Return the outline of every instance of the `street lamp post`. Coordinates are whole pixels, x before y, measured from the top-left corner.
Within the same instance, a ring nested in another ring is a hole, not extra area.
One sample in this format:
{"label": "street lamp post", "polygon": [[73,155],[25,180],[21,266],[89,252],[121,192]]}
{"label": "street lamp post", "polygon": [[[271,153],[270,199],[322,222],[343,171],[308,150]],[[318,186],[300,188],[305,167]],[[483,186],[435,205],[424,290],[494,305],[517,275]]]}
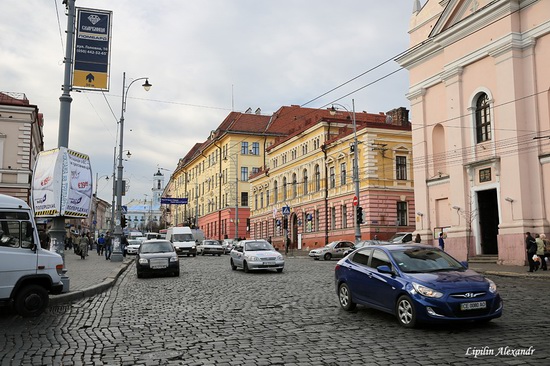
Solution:
{"label": "street lamp post", "polygon": [[[113,179],[112,196],[111,213],[110,228],[111,233],[114,233],[115,223],[115,202],[117,189],[116,168],[116,156],[117,156],[116,152],[117,150],[115,145],[114,149],[113,166],[113,171],[112,175]],[[123,153],[127,151],[127,157],[130,158],[131,154],[129,150],[124,150]]]}
{"label": "street lamp post", "polygon": [[354,193],[354,200],[353,202],[355,207],[354,212],[354,218],[355,240],[356,243],[361,240],[361,234],[360,225],[357,218],[358,210],[360,206],[359,178],[358,167],[358,148],[357,131],[355,113],[355,108],[354,101],[352,98],[352,113],[344,106],[335,102],[330,109],[330,114],[335,115],[337,111],[334,107],[334,105],[340,106],[342,108],[351,115],[352,119],[354,136],[353,145],[353,171]]}
{"label": "street lamp post", "polygon": [[119,139],[118,162],[116,194],[117,201],[116,204],[116,225],[114,229],[114,239],[113,252],[111,257],[111,261],[116,262],[122,262],[122,250],[121,246],[122,236],[121,218],[122,212],[122,196],[123,174],[122,155],[124,150],[123,147],[124,119],[124,114],[126,107],[127,92],[136,81],[145,80],[145,83],[142,85],[146,91],[150,90],[151,85],[146,77],[135,79],[126,87],[125,83],[126,83],[125,73],[124,71],[123,76],[122,101],[120,123]]}

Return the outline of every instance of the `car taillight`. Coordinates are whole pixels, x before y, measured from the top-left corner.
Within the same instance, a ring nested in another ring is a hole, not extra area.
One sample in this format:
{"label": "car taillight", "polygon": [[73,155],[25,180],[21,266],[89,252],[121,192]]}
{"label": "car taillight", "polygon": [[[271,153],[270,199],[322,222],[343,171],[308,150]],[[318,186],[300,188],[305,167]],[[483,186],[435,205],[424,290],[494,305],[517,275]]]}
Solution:
{"label": "car taillight", "polygon": [[336,264],[335,269],[336,272],[340,267],[340,265],[338,264]]}
{"label": "car taillight", "polygon": [[56,265],[56,270],[59,275],[62,275],[63,273],[64,266],[63,264],[60,264]]}

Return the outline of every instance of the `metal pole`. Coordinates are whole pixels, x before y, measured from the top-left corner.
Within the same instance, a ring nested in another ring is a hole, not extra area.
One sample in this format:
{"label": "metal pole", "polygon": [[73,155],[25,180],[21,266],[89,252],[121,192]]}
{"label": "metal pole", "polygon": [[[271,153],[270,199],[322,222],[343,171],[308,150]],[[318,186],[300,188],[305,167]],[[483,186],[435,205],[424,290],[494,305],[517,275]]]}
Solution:
{"label": "metal pole", "polygon": [[[70,95],[71,87],[71,72],[73,60],[73,46],[74,42],[76,10],[75,7],[75,0],[66,0],[67,14],[67,30],[66,53],[64,61],[65,65],[64,72],[64,80],[62,88],[63,92],[60,98],[60,109],[58,139],[58,147],[68,147],[69,138],[70,116],[70,109],[72,98]],[[65,216],[53,217],[52,227],[49,232],[51,237],[51,245],[55,252],[61,255],[65,264],[64,249],[64,243],[66,234],[65,225]],[[64,281],[67,277],[63,275],[62,280]]]}
{"label": "metal pole", "polygon": [[236,153],[235,158],[235,164],[236,168],[235,179],[235,195],[236,193],[235,200],[235,211],[236,228],[235,234],[237,241],[239,237],[239,235],[238,237],[239,226],[239,222],[238,201],[238,181],[239,183],[238,176],[238,156]]}
{"label": "metal pole", "polygon": [[352,99],[352,115],[354,134],[354,140],[353,144],[354,148],[353,174],[354,187],[355,191],[355,197],[357,197],[357,205],[354,211],[354,215],[355,241],[357,244],[361,239],[361,232],[360,225],[357,219],[357,208],[360,207],[360,183],[358,167],[358,147],[357,132],[355,110],[354,99]]}
{"label": "metal pole", "polygon": [[113,181],[112,196],[111,216],[110,225],[110,230],[112,234],[114,232],[115,208],[116,186],[117,182],[115,174],[116,170],[116,146],[114,147],[113,164],[113,170],[112,177]]}

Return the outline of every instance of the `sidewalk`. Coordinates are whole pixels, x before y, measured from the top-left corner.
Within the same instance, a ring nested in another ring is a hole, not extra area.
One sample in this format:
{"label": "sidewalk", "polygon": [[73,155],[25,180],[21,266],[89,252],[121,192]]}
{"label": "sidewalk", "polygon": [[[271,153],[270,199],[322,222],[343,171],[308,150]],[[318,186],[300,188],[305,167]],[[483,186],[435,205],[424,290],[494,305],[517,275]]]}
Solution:
{"label": "sidewalk", "polygon": [[[131,256],[127,255],[122,262],[113,262],[109,260],[105,260],[105,256],[98,256],[95,250],[89,251],[89,255],[84,261],[71,250],[65,252],[65,263],[67,270],[67,275],[70,280],[69,292],[57,295],[50,295],[50,304],[54,305],[77,300],[99,294],[114,285],[117,279],[128,267],[134,260],[135,256]],[[491,275],[515,277],[529,278],[550,279],[550,271],[545,271],[539,270],[532,273],[527,272],[528,266],[508,266],[498,265],[494,263],[471,263],[469,268],[486,275]],[[291,260],[294,258],[307,258],[308,252],[297,250],[291,250],[285,258]],[[332,261],[336,264],[336,259]]]}
{"label": "sidewalk", "polygon": [[87,259],[83,260],[71,250],[65,251],[65,266],[70,283],[69,288],[69,292],[56,295],[50,295],[50,304],[53,305],[73,301],[98,294],[113,286],[120,274],[124,272],[133,261],[135,256],[126,256],[122,262],[113,262],[110,260],[106,260],[104,255],[98,256],[96,250],[94,249],[89,251]]}

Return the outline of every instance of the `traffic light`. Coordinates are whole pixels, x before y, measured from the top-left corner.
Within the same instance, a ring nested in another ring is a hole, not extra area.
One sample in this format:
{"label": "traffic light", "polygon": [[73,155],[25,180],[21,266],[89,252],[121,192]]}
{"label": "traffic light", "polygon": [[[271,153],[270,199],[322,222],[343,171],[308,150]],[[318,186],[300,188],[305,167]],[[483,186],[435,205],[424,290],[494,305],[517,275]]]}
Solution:
{"label": "traffic light", "polygon": [[123,214],[121,217],[121,227],[124,228],[127,226],[127,221],[125,216]]}
{"label": "traffic light", "polygon": [[357,206],[359,207],[356,208],[357,212],[357,222],[358,224],[362,224],[363,222],[363,211],[362,207]]}

